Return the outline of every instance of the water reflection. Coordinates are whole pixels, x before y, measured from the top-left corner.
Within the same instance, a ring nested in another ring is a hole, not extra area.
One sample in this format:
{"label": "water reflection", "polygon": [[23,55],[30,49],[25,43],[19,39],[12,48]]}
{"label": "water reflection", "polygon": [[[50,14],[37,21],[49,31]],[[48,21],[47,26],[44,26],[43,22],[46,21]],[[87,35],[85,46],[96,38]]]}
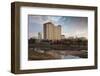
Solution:
{"label": "water reflection", "polygon": [[79,59],[81,57],[77,56],[70,55],[64,56],[66,55],[61,55],[61,59]]}

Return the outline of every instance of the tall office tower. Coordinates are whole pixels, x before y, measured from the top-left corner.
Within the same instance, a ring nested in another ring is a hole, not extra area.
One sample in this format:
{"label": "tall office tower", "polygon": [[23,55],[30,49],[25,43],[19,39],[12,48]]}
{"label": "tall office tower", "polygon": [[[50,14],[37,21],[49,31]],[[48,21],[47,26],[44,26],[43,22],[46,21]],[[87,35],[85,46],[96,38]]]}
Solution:
{"label": "tall office tower", "polygon": [[42,38],[42,33],[40,32],[38,32],[38,39],[41,40]]}
{"label": "tall office tower", "polygon": [[44,39],[49,40],[60,40],[61,38],[61,26],[60,25],[56,26],[51,22],[46,22],[48,23],[45,23],[43,28],[44,30],[43,34],[44,32]]}

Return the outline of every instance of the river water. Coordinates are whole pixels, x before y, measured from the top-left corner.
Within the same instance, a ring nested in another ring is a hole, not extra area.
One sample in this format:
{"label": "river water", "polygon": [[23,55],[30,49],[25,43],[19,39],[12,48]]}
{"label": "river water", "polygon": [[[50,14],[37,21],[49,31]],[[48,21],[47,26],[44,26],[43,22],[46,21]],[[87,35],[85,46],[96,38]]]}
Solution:
{"label": "river water", "polygon": [[80,59],[80,57],[71,55],[64,56],[66,55],[61,55],[61,59]]}

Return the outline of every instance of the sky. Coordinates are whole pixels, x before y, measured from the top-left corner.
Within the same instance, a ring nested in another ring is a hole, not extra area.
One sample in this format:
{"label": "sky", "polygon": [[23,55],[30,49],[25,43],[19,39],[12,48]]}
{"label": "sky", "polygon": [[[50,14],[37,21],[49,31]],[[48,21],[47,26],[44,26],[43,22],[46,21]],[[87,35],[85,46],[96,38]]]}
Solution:
{"label": "sky", "polygon": [[60,25],[62,26],[61,33],[63,36],[64,34],[66,38],[71,37],[86,37],[87,39],[88,35],[88,18],[86,17],[77,17],[71,16],[73,17],[69,16],[56,16],[50,15],[52,16],[48,15],[28,15],[28,38],[37,38],[38,36],[38,32],[41,32],[43,35],[43,24],[47,22],[52,22],[55,26]]}

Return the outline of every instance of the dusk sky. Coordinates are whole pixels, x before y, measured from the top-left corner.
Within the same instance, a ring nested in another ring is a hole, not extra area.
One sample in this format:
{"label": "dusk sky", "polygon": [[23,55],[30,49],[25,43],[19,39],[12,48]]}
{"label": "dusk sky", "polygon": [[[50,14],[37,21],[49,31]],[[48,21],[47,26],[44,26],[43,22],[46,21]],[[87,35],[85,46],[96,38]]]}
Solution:
{"label": "dusk sky", "polygon": [[63,36],[64,34],[66,38],[69,37],[86,37],[87,39],[88,35],[88,18],[86,17],[77,17],[71,16],[73,17],[69,16],[55,16],[51,15],[53,16],[47,15],[29,15],[28,18],[28,38],[34,37],[37,38],[38,36],[38,32],[41,32],[43,35],[43,24],[47,22],[52,22],[52,23],[56,25],[54,26],[61,25],[62,27],[62,32],[61,32]]}

